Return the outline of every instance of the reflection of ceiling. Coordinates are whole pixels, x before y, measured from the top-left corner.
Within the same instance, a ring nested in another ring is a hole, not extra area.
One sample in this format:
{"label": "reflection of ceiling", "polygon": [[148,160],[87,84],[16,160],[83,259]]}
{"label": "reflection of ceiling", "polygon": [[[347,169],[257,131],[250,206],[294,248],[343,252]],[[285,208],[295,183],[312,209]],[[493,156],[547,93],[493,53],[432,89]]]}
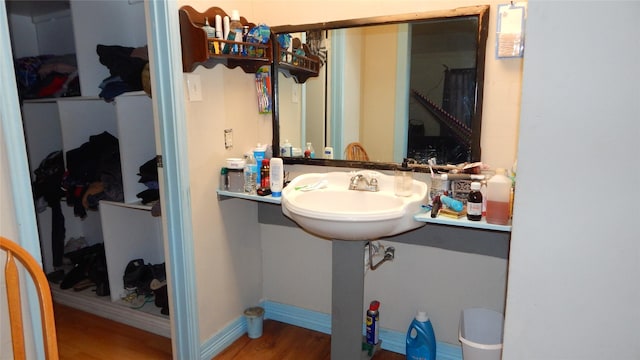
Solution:
{"label": "reflection of ceiling", "polygon": [[6,5],[8,13],[13,14],[34,17],[60,11],[67,10],[70,8],[69,4],[69,0],[6,0]]}
{"label": "reflection of ceiling", "polygon": [[462,49],[473,49],[470,51],[475,51],[476,47],[476,36],[478,25],[478,21],[477,17],[469,17],[460,19],[432,20],[425,22],[412,24],[411,31],[413,39],[412,44],[412,53],[441,52],[456,52]]}

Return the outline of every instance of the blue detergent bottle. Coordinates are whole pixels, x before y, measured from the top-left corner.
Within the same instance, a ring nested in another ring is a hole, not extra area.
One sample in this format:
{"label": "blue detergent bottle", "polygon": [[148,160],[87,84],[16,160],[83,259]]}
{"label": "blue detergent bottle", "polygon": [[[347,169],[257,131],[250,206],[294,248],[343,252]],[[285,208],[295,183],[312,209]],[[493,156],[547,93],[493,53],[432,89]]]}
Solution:
{"label": "blue detergent bottle", "polygon": [[406,337],[406,358],[409,360],[436,360],[436,343],[434,331],[432,325],[426,312],[420,311],[410,325]]}

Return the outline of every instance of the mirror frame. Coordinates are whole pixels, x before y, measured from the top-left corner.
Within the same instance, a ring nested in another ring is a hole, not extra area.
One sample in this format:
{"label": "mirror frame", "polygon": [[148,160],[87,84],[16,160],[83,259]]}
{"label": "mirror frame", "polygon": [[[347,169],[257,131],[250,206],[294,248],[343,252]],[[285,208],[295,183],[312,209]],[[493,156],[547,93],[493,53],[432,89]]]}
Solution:
{"label": "mirror frame", "polygon": [[[472,162],[478,162],[481,158],[481,148],[480,143],[484,82],[484,73],[489,21],[489,5],[479,5],[467,7],[394,15],[370,17],[308,24],[275,26],[271,28],[273,40],[279,34],[301,32],[311,30],[329,30],[367,26],[403,23],[413,23],[428,20],[444,19],[467,16],[478,16],[478,32],[476,56],[476,95],[475,110],[473,118],[471,144]],[[352,167],[369,169],[388,170],[395,169],[399,164],[392,162],[372,162],[315,158],[311,159],[300,157],[282,157],[284,164],[297,164],[342,167]],[[278,83],[279,66],[275,60],[272,67],[272,98],[273,102],[272,117],[272,145],[274,152],[274,157],[280,157],[280,137]],[[277,59],[278,54],[274,52],[274,59]],[[423,170],[428,171],[428,167]]]}

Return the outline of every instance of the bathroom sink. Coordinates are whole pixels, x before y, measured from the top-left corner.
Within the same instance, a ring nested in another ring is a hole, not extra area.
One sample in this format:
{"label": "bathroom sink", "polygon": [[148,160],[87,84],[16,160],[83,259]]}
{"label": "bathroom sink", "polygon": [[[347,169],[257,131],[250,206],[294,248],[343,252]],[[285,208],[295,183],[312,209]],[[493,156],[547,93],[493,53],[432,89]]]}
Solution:
{"label": "bathroom sink", "polygon": [[[368,170],[354,172],[310,173],[298,176],[282,191],[282,212],[308,232],[324,238],[344,240],[369,240],[391,236],[423,226],[426,223],[414,221],[413,216],[420,211],[420,205],[426,203],[427,184],[413,179],[412,195],[407,197],[394,195],[394,176]],[[351,178],[359,173],[367,179],[377,178],[379,191],[357,190],[349,190]]]}

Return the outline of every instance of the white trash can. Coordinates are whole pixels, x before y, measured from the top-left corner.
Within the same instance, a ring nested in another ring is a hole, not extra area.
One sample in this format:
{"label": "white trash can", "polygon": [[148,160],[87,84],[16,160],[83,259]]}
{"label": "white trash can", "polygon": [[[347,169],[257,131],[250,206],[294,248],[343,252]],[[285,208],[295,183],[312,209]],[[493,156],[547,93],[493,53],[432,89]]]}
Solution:
{"label": "white trash can", "polygon": [[503,329],[504,318],[502,314],[492,310],[480,308],[471,308],[462,310],[459,327],[459,339],[462,345],[463,360],[500,360],[502,351]]}

